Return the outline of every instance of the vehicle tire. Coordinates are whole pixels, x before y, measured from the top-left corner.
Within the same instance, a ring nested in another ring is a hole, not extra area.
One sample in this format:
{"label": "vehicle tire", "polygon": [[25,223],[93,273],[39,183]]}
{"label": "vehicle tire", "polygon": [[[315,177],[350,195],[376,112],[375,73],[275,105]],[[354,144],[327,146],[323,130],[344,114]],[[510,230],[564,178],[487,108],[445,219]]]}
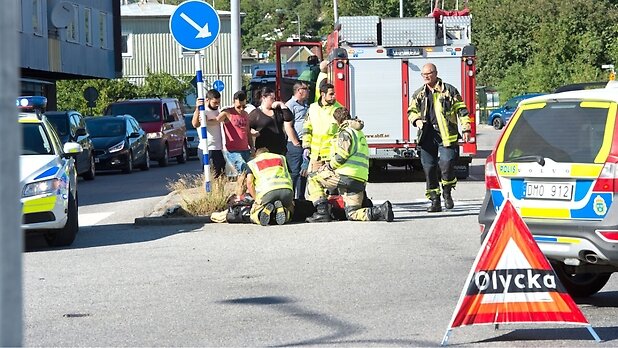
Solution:
{"label": "vehicle tire", "polygon": [[68,246],[72,244],[79,229],[78,214],[78,207],[76,199],[73,196],[73,194],[69,194],[68,207],[67,220],[66,224],[62,229],[49,231],[44,235],[48,245],[53,247]]}
{"label": "vehicle tire", "polygon": [[552,266],[562,284],[570,295],[573,297],[588,297],[595,294],[603,288],[609,280],[611,273],[592,273],[572,274],[565,269],[564,263],[560,262],[552,262]]}
{"label": "vehicle tire", "polygon": [[165,167],[169,165],[169,150],[167,144],[166,144],[164,148],[163,157],[157,161],[160,167]]}
{"label": "vehicle tire", "polygon": [[181,155],[177,156],[176,159],[179,164],[187,163],[186,162],[188,157],[187,154],[187,148],[186,143],[183,143]]}
{"label": "vehicle tire", "polygon": [[143,164],[140,167],[141,170],[146,171],[150,169],[150,156],[148,151],[150,150],[146,149],[145,156],[145,160]]}
{"label": "vehicle tire", "polygon": [[84,179],[85,180],[91,180],[95,179],[95,161],[94,156],[90,156],[90,161],[89,170],[86,172],[82,174],[82,176]]}
{"label": "vehicle tire", "polygon": [[497,116],[492,120],[492,124],[495,129],[498,130],[502,129],[504,127],[504,123],[502,120],[499,116]]}
{"label": "vehicle tire", "polygon": [[126,174],[130,174],[133,170],[133,156],[132,152],[129,152],[129,153],[126,166],[122,169],[122,172]]}

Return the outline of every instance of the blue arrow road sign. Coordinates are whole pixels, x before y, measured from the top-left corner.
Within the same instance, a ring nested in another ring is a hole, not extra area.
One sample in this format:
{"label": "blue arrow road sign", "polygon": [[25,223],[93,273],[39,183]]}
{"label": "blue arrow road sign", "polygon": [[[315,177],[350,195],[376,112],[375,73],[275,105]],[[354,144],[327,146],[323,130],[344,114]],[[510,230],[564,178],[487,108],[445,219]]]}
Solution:
{"label": "blue arrow road sign", "polygon": [[195,51],[203,49],[209,46],[215,41],[219,34],[220,30],[220,19],[217,13],[209,3],[198,0],[190,0],[182,3],[178,6],[170,18],[169,25],[170,31],[174,39],[184,48]]}
{"label": "blue arrow road sign", "polygon": [[225,86],[223,81],[219,80],[215,80],[213,83],[213,89],[217,90],[217,91],[221,92],[223,91]]}

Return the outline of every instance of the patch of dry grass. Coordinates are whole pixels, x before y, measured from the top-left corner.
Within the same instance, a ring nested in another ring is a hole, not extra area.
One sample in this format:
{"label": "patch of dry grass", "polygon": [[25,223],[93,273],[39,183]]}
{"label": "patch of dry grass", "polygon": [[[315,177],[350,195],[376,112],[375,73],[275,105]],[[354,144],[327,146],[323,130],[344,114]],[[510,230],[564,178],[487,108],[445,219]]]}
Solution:
{"label": "patch of dry grass", "polygon": [[225,176],[215,177],[211,175],[211,192],[207,193],[204,187],[204,174],[180,174],[178,180],[173,182],[169,182],[167,186],[171,191],[177,191],[181,197],[181,207],[191,216],[200,216],[209,215],[213,212],[223,210],[227,208],[227,200],[230,195],[233,194],[236,186],[234,182],[230,182]]}

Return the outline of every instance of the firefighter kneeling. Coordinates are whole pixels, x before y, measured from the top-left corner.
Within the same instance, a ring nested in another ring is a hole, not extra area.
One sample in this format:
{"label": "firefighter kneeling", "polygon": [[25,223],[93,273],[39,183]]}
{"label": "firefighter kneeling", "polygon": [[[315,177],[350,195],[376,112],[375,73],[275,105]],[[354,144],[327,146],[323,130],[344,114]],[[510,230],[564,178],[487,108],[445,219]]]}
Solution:
{"label": "firefighter kneeling", "polygon": [[269,224],[273,213],[277,224],[282,225],[290,220],[294,209],[292,183],[285,156],[268,152],[267,148],[259,148],[255,154],[255,158],[247,163],[249,170],[247,176],[247,187],[251,197],[255,197],[255,201],[251,207],[250,218],[252,222],[265,226]]}
{"label": "firefighter kneeling", "polygon": [[332,145],[330,161],[323,165],[318,171],[309,174],[307,186],[309,197],[318,211],[305,220],[309,222],[327,222],[332,221],[326,190],[334,190],[336,187],[343,198],[347,220],[362,221],[384,220],[390,222],[394,219],[391,202],[387,201],[380,206],[368,208],[362,208],[366,183],[368,179],[369,151],[365,136],[362,131],[363,123],[359,120],[351,120],[349,112],[346,108],[337,108],[333,115],[339,126],[339,131],[336,137],[336,142]]}

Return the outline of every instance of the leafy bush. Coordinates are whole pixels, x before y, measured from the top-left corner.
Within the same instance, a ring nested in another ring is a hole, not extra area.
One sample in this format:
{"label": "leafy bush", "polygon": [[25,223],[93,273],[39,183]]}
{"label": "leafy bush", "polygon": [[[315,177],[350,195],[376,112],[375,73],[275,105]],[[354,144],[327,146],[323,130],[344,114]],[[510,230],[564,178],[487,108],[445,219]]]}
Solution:
{"label": "leafy bush", "polygon": [[207,193],[204,187],[204,174],[180,174],[178,180],[173,182],[169,182],[167,186],[171,191],[177,191],[180,195],[182,200],[181,205],[184,210],[191,216],[200,216],[209,215],[213,212],[227,209],[227,200],[235,191],[236,186],[234,182],[230,182],[225,176],[220,176],[216,178],[211,175],[211,192]]}

